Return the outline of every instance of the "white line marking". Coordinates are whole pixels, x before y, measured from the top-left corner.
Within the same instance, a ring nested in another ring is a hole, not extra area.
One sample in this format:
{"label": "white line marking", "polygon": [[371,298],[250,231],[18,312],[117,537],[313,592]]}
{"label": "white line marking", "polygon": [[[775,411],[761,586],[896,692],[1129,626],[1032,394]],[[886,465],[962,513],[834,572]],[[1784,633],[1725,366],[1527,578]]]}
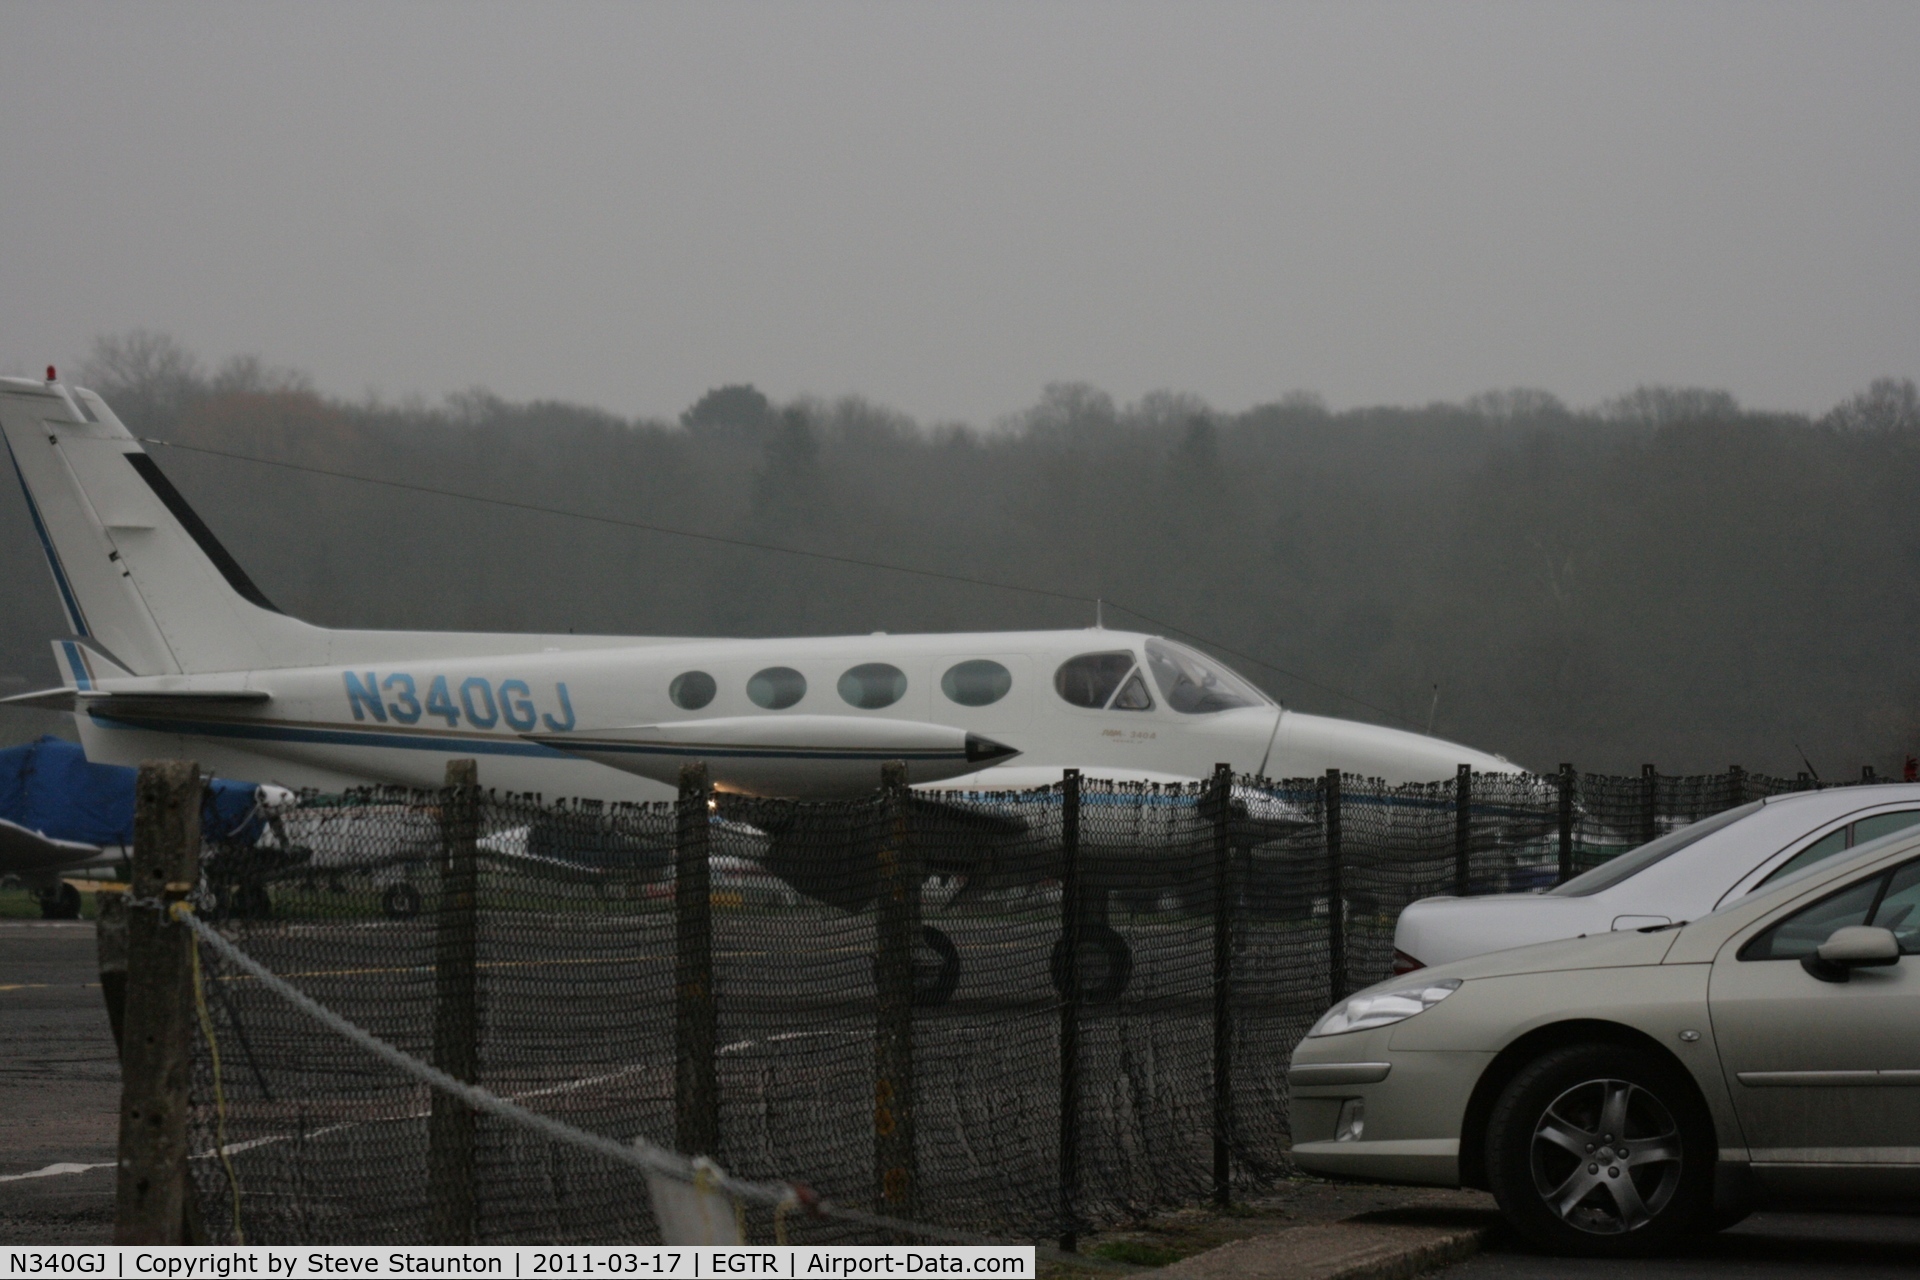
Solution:
{"label": "white line marking", "polygon": [[98,1169],[114,1167],[114,1162],[96,1163],[82,1163],[60,1162],[33,1171],[0,1176],[0,1182],[8,1182],[18,1180],[79,1174]]}

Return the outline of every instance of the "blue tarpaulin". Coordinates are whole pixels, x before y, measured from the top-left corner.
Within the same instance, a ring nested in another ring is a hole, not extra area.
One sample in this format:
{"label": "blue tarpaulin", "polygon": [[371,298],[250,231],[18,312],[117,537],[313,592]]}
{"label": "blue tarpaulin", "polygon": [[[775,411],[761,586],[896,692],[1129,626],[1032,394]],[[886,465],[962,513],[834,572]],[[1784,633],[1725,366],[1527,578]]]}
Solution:
{"label": "blue tarpaulin", "polygon": [[[31,744],[0,750],[0,817],[51,838],[108,846],[132,844],[136,770],[130,767],[90,763],[79,745],[50,735]],[[202,814],[203,834],[210,839],[236,839],[249,843],[253,835],[254,785],[215,778],[209,786]]]}

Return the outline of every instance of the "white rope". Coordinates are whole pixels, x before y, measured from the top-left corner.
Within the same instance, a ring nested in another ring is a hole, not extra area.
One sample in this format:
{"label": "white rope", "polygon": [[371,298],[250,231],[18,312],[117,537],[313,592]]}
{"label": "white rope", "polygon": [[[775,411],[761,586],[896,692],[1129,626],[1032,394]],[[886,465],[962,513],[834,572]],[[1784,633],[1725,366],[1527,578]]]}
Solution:
{"label": "white rope", "polygon": [[[216,952],[302,1012],[375,1057],[478,1110],[533,1130],[548,1138],[648,1172],[695,1184],[697,1175],[690,1158],[637,1137],[629,1144],[579,1129],[460,1080],[382,1040],[319,1003],[266,968],[194,914],[189,903],[179,902],[170,905],[170,915],[187,925]],[[992,1245],[1007,1243],[988,1236],[874,1214],[835,1204],[791,1183],[756,1183],[713,1170],[702,1170],[699,1185],[716,1187],[740,1198],[774,1206],[802,1204],[818,1215],[865,1226],[957,1244]],[[1100,1267],[1101,1261],[1062,1253],[1060,1259]],[[1053,1255],[1054,1251],[1038,1245],[1042,1253]]]}

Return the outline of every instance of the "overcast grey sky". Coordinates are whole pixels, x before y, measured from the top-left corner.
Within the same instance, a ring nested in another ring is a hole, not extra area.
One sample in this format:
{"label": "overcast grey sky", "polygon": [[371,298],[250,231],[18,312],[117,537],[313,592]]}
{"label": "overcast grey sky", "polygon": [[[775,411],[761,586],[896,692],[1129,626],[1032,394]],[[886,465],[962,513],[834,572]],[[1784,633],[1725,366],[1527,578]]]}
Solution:
{"label": "overcast grey sky", "polygon": [[1648,381],[1727,387],[1746,404],[1820,411],[1878,375],[1920,372],[1920,4],[984,4],[22,5],[0,6],[0,369],[78,362],[95,333],[159,327],[212,359],[243,351],[309,370],[327,392],[434,396],[478,382],[508,396],[580,399],[624,413],[675,414],[711,385],[749,379],[774,396],[857,392],[924,418],[990,422],[1059,380],[1089,380],[1123,399],[1170,387],[1232,409],[1309,388],[1336,404],[1424,402],[1524,383],[1584,405]]}

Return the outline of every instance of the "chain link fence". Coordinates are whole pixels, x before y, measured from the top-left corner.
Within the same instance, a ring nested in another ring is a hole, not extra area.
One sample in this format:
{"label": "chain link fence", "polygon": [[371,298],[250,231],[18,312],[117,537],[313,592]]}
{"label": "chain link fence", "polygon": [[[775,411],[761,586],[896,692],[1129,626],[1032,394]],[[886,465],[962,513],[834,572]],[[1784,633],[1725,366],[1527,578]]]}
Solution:
{"label": "chain link fence", "polygon": [[[602,806],[448,790],[306,797],[251,846],[207,849],[202,914],[238,949],[351,1023],[448,1074],[587,1132],[708,1156],[740,1178],[799,1181],[842,1204],[1008,1239],[1061,1238],[1153,1210],[1255,1192],[1289,1173],[1286,1065],[1294,1044],[1333,999],[1391,975],[1393,920],[1424,895],[1541,889],[1665,831],[1744,801],[1809,784],[1755,775],[1609,777],[1477,775],[1399,788],[1341,776],[1280,782],[1222,776],[1192,787],[1124,786],[1077,779],[1031,793],[923,793],[892,786],[858,802],[794,803],[691,791],[675,804]],[[641,1173],[459,1103],[345,1042],[213,950],[203,947],[205,1015],[194,1064],[192,1172],[209,1231],[259,1242],[627,1242],[659,1238]],[[744,1209],[752,1238],[880,1240],[872,1231],[754,1204]]]}

